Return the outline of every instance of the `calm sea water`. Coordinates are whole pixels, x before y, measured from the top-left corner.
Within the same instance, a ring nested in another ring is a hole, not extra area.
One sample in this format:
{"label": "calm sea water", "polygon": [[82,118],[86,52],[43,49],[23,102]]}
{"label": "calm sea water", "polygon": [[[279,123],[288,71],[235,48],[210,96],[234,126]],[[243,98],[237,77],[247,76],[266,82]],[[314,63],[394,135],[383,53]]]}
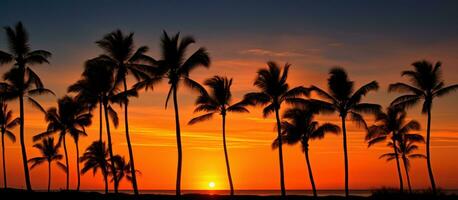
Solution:
{"label": "calm sea water", "polygon": [[[249,195],[270,196],[275,196],[280,195],[280,190],[236,190],[235,193],[237,195]],[[230,191],[226,190],[182,190],[182,194],[202,194],[223,195],[228,195]],[[318,190],[317,192],[319,196],[344,196],[346,191],[342,190]],[[149,194],[170,195],[175,195],[175,190],[141,190],[140,193],[143,194]],[[286,195],[312,195],[312,190],[288,190]],[[370,190],[351,190],[350,193],[351,195],[364,196],[370,196],[373,192]],[[458,190],[442,190],[447,194],[458,194]],[[130,190],[122,190],[119,192],[128,193],[134,193]],[[97,190],[96,192],[100,192],[103,193],[104,191]]]}

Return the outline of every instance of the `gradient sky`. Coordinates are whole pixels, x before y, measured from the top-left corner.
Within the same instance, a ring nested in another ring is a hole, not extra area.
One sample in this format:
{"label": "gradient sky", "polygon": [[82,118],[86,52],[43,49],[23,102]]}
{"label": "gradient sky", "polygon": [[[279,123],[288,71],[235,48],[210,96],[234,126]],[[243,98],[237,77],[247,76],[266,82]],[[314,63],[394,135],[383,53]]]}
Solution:
{"label": "gradient sky", "polygon": [[[79,78],[85,60],[99,55],[102,51],[93,43],[105,34],[118,28],[126,32],[135,32],[135,44],[150,46],[149,56],[157,57],[162,30],[196,36],[197,42],[190,50],[205,46],[211,54],[212,64],[210,69],[199,69],[190,76],[200,82],[213,75],[223,75],[235,78],[233,88],[235,100],[240,99],[244,93],[255,90],[252,84],[257,69],[265,67],[268,60],[292,63],[289,81],[292,86],[314,84],[325,88],[328,70],[335,65],[344,66],[358,87],[374,79],[380,82],[381,89],[364,99],[385,106],[399,94],[387,94],[388,83],[404,80],[399,76],[402,70],[409,69],[412,62],[421,59],[443,62],[444,79],[450,84],[458,82],[458,1],[322,1],[318,3],[303,1],[139,1],[10,1],[0,0],[0,26],[10,26],[21,20],[29,31],[32,48],[50,50],[53,54],[50,65],[36,66],[36,71],[43,79],[46,86],[56,92],[57,97],[39,97],[44,107],[55,106],[56,98],[65,95],[66,87]],[[165,83],[152,92],[142,93],[138,99],[133,99],[129,110],[131,135],[137,168],[142,172],[138,182],[141,189],[174,189],[176,170],[176,150],[173,109],[163,110],[167,87]],[[230,114],[227,123],[228,145],[235,189],[279,189],[278,154],[269,147],[275,135],[273,118],[263,119],[260,109],[256,108],[249,114]],[[207,183],[214,180],[217,189],[227,189],[219,118],[192,126],[185,125],[196,114],[192,113],[195,94],[183,88],[179,97],[183,137],[184,156],[182,185],[183,189],[207,189]],[[432,163],[438,185],[442,188],[458,188],[458,157],[452,155],[458,154],[457,93],[435,101],[433,112]],[[378,159],[379,155],[390,150],[382,144],[368,150],[364,141],[364,132],[350,124],[349,132],[350,187],[356,189],[398,186],[395,165]],[[311,160],[318,189],[343,189],[344,175],[341,136],[328,135],[324,140],[311,142]],[[286,188],[291,189],[310,189],[304,157],[298,146],[287,146],[285,150]],[[10,187],[24,187],[24,183],[19,144],[7,141],[7,163]],[[29,106],[26,110],[26,140],[29,158],[37,155],[30,137],[44,130],[46,126],[41,114]],[[412,183],[415,188],[429,187],[425,160],[412,161]],[[123,123],[114,132],[114,152],[127,156]],[[43,166],[32,170],[31,177],[34,188],[46,188],[47,168]],[[102,177],[88,173],[82,177],[82,189],[103,188]],[[81,150],[98,137],[97,116],[87,138],[81,138]],[[74,145],[70,143],[69,148],[72,187],[76,186]],[[65,174],[54,167],[53,188],[64,188]],[[409,116],[422,122],[426,120],[418,108],[409,110]],[[339,123],[338,115],[319,117],[324,121]],[[0,35],[0,49],[6,50],[6,39],[3,31]],[[123,182],[121,188],[130,189],[129,183]],[[9,105],[18,113],[16,103]],[[418,152],[425,152],[423,144]],[[1,72],[9,67],[3,66]]]}

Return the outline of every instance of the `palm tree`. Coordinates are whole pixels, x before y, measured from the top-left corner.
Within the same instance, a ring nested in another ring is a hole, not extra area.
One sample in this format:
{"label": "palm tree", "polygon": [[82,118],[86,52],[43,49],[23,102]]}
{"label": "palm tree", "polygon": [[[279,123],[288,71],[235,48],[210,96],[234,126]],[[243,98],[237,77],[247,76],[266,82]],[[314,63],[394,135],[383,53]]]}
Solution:
{"label": "palm tree", "polygon": [[254,92],[246,94],[244,98],[245,102],[252,105],[265,105],[263,112],[264,118],[268,117],[271,113],[275,112],[277,125],[277,137],[279,140],[279,152],[280,174],[281,195],[285,197],[286,193],[284,180],[283,157],[281,131],[281,123],[279,115],[281,104],[289,99],[293,99],[301,95],[308,95],[308,90],[301,86],[291,89],[287,83],[287,78],[290,64],[286,63],[282,71],[278,64],[274,62],[267,62],[268,69],[262,69],[258,70],[254,85],[260,89],[260,92]]}
{"label": "palm tree", "polygon": [[[115,155],[114,160],[115,167],[116,171],[115,170],[116,175],[114,176],[113,177],[111,181],[115,180],[113,179],[116,178],[117,178],[117,182],[121,182],[124,177],[130,182],[132,182],[131,169],[131,163],[125,161],[125,158],[119,155]],[[138,174],[141,172],[137,170],[135,173]],[[110,172],[111,175],[115,174],[112,172]]]}
{"label": "palm tree", "polygon": [[[30,66],[38,64],[49,63],[48,58],[50,58],[51,54],[50,52],[43,50],[31,50],[29,42],[28,34],[21,22],[18,22],[15,27],[6,27],[7,41],[9,53],[0,50],[0,64],[4,64],[13,63],[13,67],[9,71],[4,74],[4,80],[10,84],[9,93],[7,100],[15,99],[19,99],[20,119],[20,140],[24,173],[27,191],[31,191],[32,189],[30,181],[29,170],[27,164],[27,158],[24,134],[24,97],[34,103],[38,103],[30,96],[52,92],[44,88],[43,84],[38,75],[34,72]],[[6,83],[2,83],[4,86]]]}
{"label": "palm tree", "polygon": [[7,179],[5,149],[5,145],[4,147],[5,139],[5,134],[12,142],[16,142],[16,138],[12,130],[14,128],[19,124],[20,118],[18,117],[14,119],[13,118],[13,113],[10,109],[9,111],[7,105],[2,101],[0,104],[1,105],[0,114],[0,128],[1,132],[2,152],[3,169],[4,187],[6,190],[7,186]]}
{"label": "palm tree", "polygon": [[393,153],[388,153],[384,154],[379,158],[385,158],[389,161],[395,159],[396,159],[400,156],[403,162],[409,190],[409,193],[412,193],[411,183],[410,180],[409,171],[410,163],[409,158],[425,158],[424,154],[415,154],[412,152],[418,149],[417,143],[425,143],[423,136],[417,134],[413,134],[409,133],[411,129],[407,128],[408,124],[405,125],[405,131],[400,132],[395,142],[389,142],[388,145],[391,148],[396,148],[400,155]]}
{"label": "palm tree", "polygon": [[[326,133],[331,133],[338,134],[340,131],[340,127],[331,123],[324,123],[320,125],[317,121],[314,120],[314,116],[318,112],[312,107],[299,107],[301,106],[287,109],[283,115],[283,118],[287,120],[281,121],[281,141],[288,144],[292,145],[301,142],[302,147],[302,151],[304,152],[310,180],[313,192],[314,197],[317,198],[317,193],[309,159],[309,141],[316,139],[323,139]],[[274,148],[279,148],[279,138],[274,140],[272,147]]]}
{"label": "palm tree", "polygon": [[[144,61],[151,61],[152,59],[144,54],[149,50],[146,46],[141,46],[135,52],[134,49],[133,33],[129,33],[128,35],[124,35],[119,29],[106,35],[100,40],[96,42],[106,53],[98,57],[101,59],[106,60],[112,63],[112,67],[116,70],[115,81],[116,85],[123,83],[124,101],[122,103],[124,106],[124,110],[125,130],[129,156],[131,162],[132,180],[132,184],[135,195],[138,195],[138,190],[135,172],[134,160],[132,148],[130,140],[128,124],[128,115],[127,76],[129,73],[135,77],[137,81],[148,78],[148,74],[144,72],[147,66],[138,63]],[[115,182],[116,184],[116,177]]]}
{"label": "palm tree", "polygon": [[378,113],[381,109],[380,105],[369,103],[361,103],[361,98],[371,91],[374,91],[378,89],[378,84],[375,80],[354,91],[354,85],[353,81],[350,81],[346,72],[343,68],[336,67],[330,70],[330,77],[328,80],[329,93],[315,86],[311,86],[310,90],[314,92],[324,100],[314,100],[314,102],[322,108],[329,110],[333,110],[338,113],[341,119],[343,134],[344,163],[345,165],[345,194],[347,198],[349,196],[348,175],[348,166],[347,143],[346,120],[347,116],[359,126],[361,126],[367,129],[367,126],[362,115],[364,113]]}
{"label": "palm tree", "polygon": [[27,161],[32,164],[30,169],[32,169],[46,161],[48,162],[48,192],[50,191],[51,181],[51,165],[53,161],[56,161],[59,167],[65,171],[67,167],[58,160],[61,160],[63,155],[59,154],[59,149],[60,145],[58,144],[54,144],[54,138],[50,137],[47,138],[43,138],[41,143],[38,143],[33,146],[34,147],[40,151],[41,155],[42,156],[31,158],[31,159]]}
{"label": "palm tree", "polygon": [[95,141],[88,147],[80,158],[79,161],[84,163],[84,165],[81,171],[84,174],[88,171],[92,169],[94,175],[96,174],[99,169],[100,169],[104,179],[105,189],[105,193],[108,193],[108,151],[104,142],[100,141]]}
{"label": "palm tree", "polygon": [[415,62],[411,65],[415,68],[411,70],[402,71],[401,75],[409,78],[411,85],[399,82],[389,85],[389,91],[395,91],[405,93],[407,93],[397,98],[392,102],[392,106],[396,106],[408,108],[417,104],[423,100],[422,113],[427,115],[426,144],[426,157],[429,176],[431,184],[431,188],[434,195],[436,194],[436,186],[431,165],[430,154],[431,117],[432,103],[434,98],[444,96],[458,89],[458,84],[446,86],[441,77],[442,73],[441,66],[441,62],[434,63],[434,65],[428,61],[424,60]]}
{"label": "palm tree", "polygon": [[[91,123],[92,114],[91,114],[86,111],[86,107],[83,106],[73,98],[69,96],[65,96],[58,100],[58,107],[52,107],[45,111],[44,109],[42,110],[45,115],[45,119],[48,124],[46,131],[37,135],[33,137],[33,140],[36,141],[49,136],[52,134],[59,133],[59,139],[58,143],[59,145],[63,142],[66,166],[67,166],[66,170],[67,176],[66,181],[67,191],[69,188],[69,180],[68,157],[66,143],[66,135],[69,134],[74,138],[76,149],[76,157],[78,162],[79,154],[79,150],[78,139],[80,135],[86,135],[83,127],[89,126]],[[77,190],[79,190],[80,182],[79,164],[77,161]]]}
{"label": "palm tree", "polygon": [[[397,107],[388,107],[386,113],[381,112],[377,114],[375,124],[369,127],[366,137],[366,141],[368,142],[368,147],[378,143],[384,142],[388,139],[392,144],[396,144],[399,137],[404,134],[412,130],[420,130],[420,125],[417,121],[413,120],[406,122],[406,111]],[[399,178],[400,186],[400,191],[403,192],[403,180],[400,167],[399,156],[398,148],[394,145],[392,146],[393,154],[396,161],[397,170]]]}
{"label": "palm tree", "polygon": [[171,37],[164,31],[163,35],[161,38],[161,60],[152,62],[157,67],[150,67],[148,70],[150,77],[143,81],[138,83],[135,87],[139,89],[142,88],[151,88],[162,80],[167,78],[170,88],[166,100],[165,107],[166,109],[170,96],[172,95],[174,105],[177,143],[178,155],[178,160],[176,186],[176,195],[181,196],[181,180],[182,158],[181,136],[177,93],[179,85],[184,84],[190,88],[198,90],[202,93],[204,89],[203,87],[189,77],[189,73],[195,69],[201,66],[209,68],[210,62],[210,58],[205,48],[201,47],[185,60],[187,48],[196,41],[190,36],[185,36],[180,40],[179,33]]}
{"label": "palm tree", "polygon": [[208,79],[203,83],[210,88],[210,93],[206,92],[206,91],[199,96],[196,101],[196,106],[194,112],[198,112],[202,111],[206,112],[206,114],[196,117],[189,121],[190,125],[203,121],[211,119],[214,114],[220,114],[222,117],[222,125],[223,145],[225,156],[226,166],[231,196],[234,195],[234,191],[231,174],[226,144],[226,134],[225,130],[226,124],[226,112],[250,112],[245,108],[245,104],[242,102],[231,104],[232,95],[230,90],[232,83],[232,79],[228,79],[227,77],[214,76],[213,78]]}

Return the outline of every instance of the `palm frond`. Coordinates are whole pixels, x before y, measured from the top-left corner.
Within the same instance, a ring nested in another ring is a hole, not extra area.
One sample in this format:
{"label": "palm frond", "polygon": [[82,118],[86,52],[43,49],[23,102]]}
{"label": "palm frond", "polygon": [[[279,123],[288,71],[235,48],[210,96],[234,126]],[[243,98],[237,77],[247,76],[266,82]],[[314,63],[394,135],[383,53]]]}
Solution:
{"label": "palm frond", "polygon": [[192,125],[196,123],[208,120],[212,118],[214,113],[215,112],[210,112],[212,113],[209,113],[196,117],[192,119],[188,122],[188,125]]}

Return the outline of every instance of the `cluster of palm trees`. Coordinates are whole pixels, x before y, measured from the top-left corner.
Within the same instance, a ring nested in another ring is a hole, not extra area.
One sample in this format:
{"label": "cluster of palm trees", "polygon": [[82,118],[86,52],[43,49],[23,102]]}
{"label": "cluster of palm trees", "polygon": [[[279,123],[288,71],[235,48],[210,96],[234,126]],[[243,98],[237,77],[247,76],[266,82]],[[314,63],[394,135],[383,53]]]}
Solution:
{"label": "cluster of palm trees", "polygon": [[[190,125],[210,119],[216,114],[221,115],[223,143],[230,194],[235,195],[229,162],[226,141],[226,114],[230,112],[243,113],[249,112],[248,107],[258,105],[263,106],[263,117],[275,114],[277,134],[271,148],[278,149],[279,159],[281,196],[286,196],[282,145],[301,143],[301,149],[304,153],[313,194],[317,196],[316,188],[309,156],[309,140],[322,139],[329,133],[338,134],[342,131],[345,175],[345,195],[349,195],[347,140],[346,121],[350,120],[367,132],[366,139],[369,147],[377,143],[385,142],[393,151],[379,157],[396,161],[400,185],[400,192],[404,191],[400,159],[403,163],[408,185],[410,192],[409,158],[426,158],[432,192],[437,192],[430,160],[431,113],[432,101],[435,97],[440,97],[458,89],[458,84],[446,86],[441,77],[441,63],[432,64],[426,60],[413,63],[414,69],[402,72],[402,76],[408,77],[411,84],[401,83],[390,84],[389,90],[404,93],[389,105],[385,113],[379,104],[361,102],[363,97],[380,87],[375,80],[356,89],[343,68],[337,67],[330,70],[327,91],[315,86],[306,87],[302,86],[292,87],[287,83],[288,73],[291,65],[287,63],[282,67],[277,62],[267,62],[267,69],[259,69],[253,84],[259,91],[247,93],[240,102],[232,103],[231,88],[234,79],[217,75],[208,79],[202,85],[190,78],[190,73],[198,67],[210,67],[210,57],[205,48],[200,48],[188,56],[187,48],[196,41],[190,36],[181,37],[177,34],[171,36],[164,31],[161,40],[161,55],[158,60],[147,55],[148,46],[135,47],[133,33],[126,34],[119,30],[109,33],[95,43],[103,50],[103,54],[85,61],[82,78],[68,88],[69,94],[57,100],[57,106],[45,110],[33,97],[38,95],[55,93],[45,87],[39,77],[32,69],[33,65],[47,63],[52,53],[42,50],[31,50],[28,39],[28,34],[20,21],[15,27],[6,27],[8,52],[0,51],[0,64],[12,64],[11,68],[3,75],[4,82],[0,82],[0,125],[2,137],[3,168],[5,189],[7,186],[4,141],[5,136],[15,141],[12,129],[19,125],[19,131],[26,186],[28,191],[32,190],[29,173],[29,162],[32,168],[47,161],[49,172],[48,191],[51,184],[51,164],[54,160],[66,174],[66,189],[69,190],[69,169],[66,136],[71,136],[76,146],[77,191],[80,187],[80,173],[101,171],[107,193],[109,181],[113,183],[114,193],[118,192],[119,183],[124,177],[132,183],[134,193],[138,196],[137,175],[139,171],[135,168],[128,123],[128,112],[129,98],[137,96],[140,89],[152,90],[165,79],[170,86],[165,102],[166,109],[171,96],[175,115],[178,160],[176,186],[176,195],[181,196],[181,181],[182,157],[180,117],[178,105],[178,88],[182,85],[198,92],[195,111],[205,113],[188,121]],[[34,136],[35,146],[40,152],[42,156],[27,159],[24,131],[24,98],[43,113],[47,126],[45,131]],[[119,124],[118,114],[113,107],[116,103],[123,108],[126,139],[129,156],[128,161],[123,157],[114,153],[111,136],[110,123],[116,128]],[[416,120],[406,121],[406,109],[423,102],[422,112],[428,115],[426,135],[426,155],[414,153],[425,140],[420,134],[411,132],[420,130],[420,125]],[[85,128],[91,125],[93,116],[97,107],[99,115],[99,139],[91,144],[80,157],[78,142],[80,137],[87,135]],[[337,113],[341,121],[341,126],[330,123],[319,123],[315,116]],[[12,112],[5,102],[19,100],[19,117],[14,119]],[[376,119],[373,125],[369,126],[363,116],[368,114],[374,115]],[[105,122],[106,139],[104,141],[103,122]],[[135,80],[132,85],[128,85],[128,78]],[[63,145],[64,155],[58,152]],[[57,143],[52,137],[57,134]],[[314,93],[318,98],[310,98]],[[60,163],[64,157],[66,163]],[[80,169],[80,162],[85,165]]]}

